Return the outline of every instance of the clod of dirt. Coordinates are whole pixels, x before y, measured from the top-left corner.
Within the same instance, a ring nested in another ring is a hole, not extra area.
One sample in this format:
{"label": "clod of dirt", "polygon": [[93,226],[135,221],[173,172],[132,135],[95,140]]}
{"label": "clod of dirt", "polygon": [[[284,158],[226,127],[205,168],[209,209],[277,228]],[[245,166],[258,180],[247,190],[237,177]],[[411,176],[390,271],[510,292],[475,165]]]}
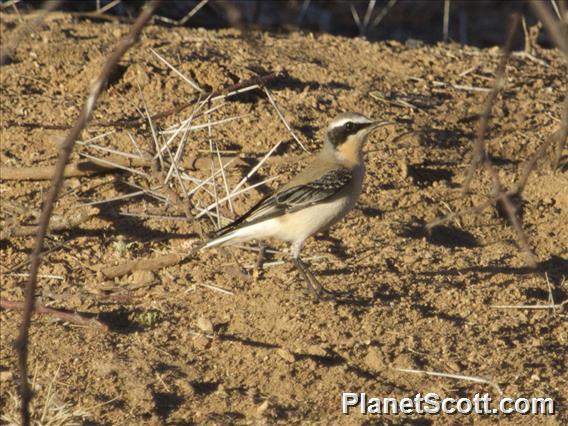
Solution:
{"label": "clod of dirt", "polygon": [[135,270],[130,277],[130,281],[136,286],[143,286],[151,284],[156,281],[156,276],[154,272],[145,270]]}
{"label": "clod of dirt", "polygon": [[212,322],[208,319],[204,317],[200,316],[197,321],[197,325],[199,329],[203,332],[207,334],[212,334],[214,331],[214,327]]}
{"label": "clod of dirt", "polygon": [[11,371],[1,371],[0,374],[0,382],[5,382],[11,380],[13,377],[13,372]]}
{"label": "clod of dirt", "polygon": [[277,354],[288,363],[292,363],[295,362],[296,359],[294,354],[290,351],[284,348],[281,348],[277,350]]}
{"label": "clod of dirt", "polygon": [[199,335],[194,338],[192,342],[195,349],[200,350],[204,350],[208,348],[210,346],[211,340],[206,337],[202,335]]}
{"label": "clod of dirt", "polygon": [[385,359],[384,361],[384,356],[379,349],[371,347],[368,352],[364,360],[366,365],[372,370],[377,371],[384,371],[386,366]]}
{"label": "clod of dirt", "polygon": [[306,349],[306,353],[310,355],[322,357],[329,355],[326,349],[320,345],[311,345]]}

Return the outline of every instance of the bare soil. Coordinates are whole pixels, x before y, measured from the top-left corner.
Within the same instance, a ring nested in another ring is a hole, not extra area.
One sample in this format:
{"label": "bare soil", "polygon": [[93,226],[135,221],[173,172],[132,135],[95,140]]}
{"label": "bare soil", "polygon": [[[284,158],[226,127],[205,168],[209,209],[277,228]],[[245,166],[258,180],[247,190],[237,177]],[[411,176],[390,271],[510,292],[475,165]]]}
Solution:
{"label": "bare soil", "polygon": [[[420,224],[484,200],[490,188],[490,178],[478,171],[469,197],[460,192],[485,92],[475,89],[491,87],[500,49],[479,49],[455,44],[405,45],[398,42],[377,43],[328,35],[247,33],[152,26],[145,29],[141,42],[127,53],[98,104],[94,122],[137,118],[145,103],[151,115],[191,100],[197,92],[150,53],[152,48],[204,88],[219,89],[260,74],[283,70],[287,73],[268,84],[276,102],[310,152],[318,150],[327,121],[342,111],[354,111],[398,122],[374,135],[366,147],[367,179],[358,207],[326,235],[309,240],[304,250],[321,282],[330,290],[348,294],[339,301],[314,302],[304,294],[304,283],[288,261],[255,272],[256,253],[239,249],[207,251],[182,264],[151,273],[139,272],[107,281],[101,270],[126,261],[161,254],[186,252],[214,227],[207,218],[196,222],[124,216],[121,211],[175,214],[148,197],[99,205],[100,213],[77,228],[49,235],[36,296],[43,305],[95,316],[111,328],[106,332],[35,315],[31,331],[30,369],[36,383],[36,403],[41,404],[52,385],[56,402],[85,411],[87,424],[272,424],[276,423],[369,424],[460,424],[468,422],[515,424],[567,424],[568,346],[567,304],[553,309],[498,309],[493,305],[525,305],[560,304],[568,297],[568,178],[565,171],[551,171],[549,154],[532,176],[523,195],[523,225],[541,265],[537,273],[527,267],[510,226],[490,208],[477,216],[468,215],[426,236]],[[1,167],[34,167],[54,164],[65,130],[45,127],[71,124],[83,104],[88,86],[127,25],[84,20],[54,13],[35,33],[21,41],[12,63],[1,68]],[[523,164],[559,125],[560,107],[566,92],[566,68],[558,51],[537,49],[533,54],[547,65],[517,55],[510,59],[504,91],[495,104],[487,144],[503,181],[509,186],[519,176]],[[213,127],[213,137],[226,156],[240,156],[246,164],[227,168],[227,180],[233,188],[277,141],[283,142],[255,180],[278,175],[278,179],[234,199],[234,215],[242,213],[263,195],[299,170],[307,159],[261,91],[235,97],[211,116],[212,121],[247,113],[251,116]],[[465,417],[340,415],[341,391],[364,392],[371,396],[401,397],[430,392],[456,398],[485,392],[498,399],[495,385],[397,372],[393,367],[485,377],[512,397],[554,397],[556,416]],[[111,198],[135,191],[124,183],[132,178],[127,172],[67,179],[55,215],[71,216],[81,203]],[[2,229],[34,223],[49,182],[1,180]],[[13,416],[18,371],[12,343],[17,335],[20,313],[1,309],[0,406],[3,414]],[[1,241],[2,298],[21,302],[27,267],[14,268],[28,259],[34,237],[11,238]],[[146,123],[131,128],[91,126],[81,135],[84,140],[115,130],[98,144],[135,153],[127,132],[143,147],[151,147],[151,127]],[[208,157],[207,128],[193,132],[186,155]],[[375,91],[419,106],[415,109],[381,102],[369,94]],[[154,122],[159,131],[188,117],[191,109]],[[17,15],[2,15],[2,42],[18,23]],[[211,202],[201,191],[192,201]],[[219,286],[232,294],[218,292],[201,284]],[[208,177],[208,169],[193,171],[200,178]],[[277,252],[267,262],[287,259]],[[78,145],[71,161],[80,160]]]}

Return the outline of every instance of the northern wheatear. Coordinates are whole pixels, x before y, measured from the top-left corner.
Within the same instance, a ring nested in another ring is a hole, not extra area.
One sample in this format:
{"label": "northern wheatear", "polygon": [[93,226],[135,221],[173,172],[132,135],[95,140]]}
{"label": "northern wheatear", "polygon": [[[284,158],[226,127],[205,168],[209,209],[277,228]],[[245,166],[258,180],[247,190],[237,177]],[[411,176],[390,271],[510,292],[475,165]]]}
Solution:
{"label": "northern wheatear", "polygon": [[290,242],[293,261],[307,283],[308,287],[317,298],[325,291],[300,257],[300,252],[305,240],[317,232],[325,230],[343,218],[355,205],[360,195],[365,171],[362,148],[369,135],[373,130],[392,123],[384,121],[375,121],[357,113],[344,113],[335,118],[328,126],[323,148],[307,167],[285,185],[264,198],[247,212],[230,224],[217,231],[212,238],[194,249],[195,251],[216,246],[230,245],[251,240],[275,239]]}

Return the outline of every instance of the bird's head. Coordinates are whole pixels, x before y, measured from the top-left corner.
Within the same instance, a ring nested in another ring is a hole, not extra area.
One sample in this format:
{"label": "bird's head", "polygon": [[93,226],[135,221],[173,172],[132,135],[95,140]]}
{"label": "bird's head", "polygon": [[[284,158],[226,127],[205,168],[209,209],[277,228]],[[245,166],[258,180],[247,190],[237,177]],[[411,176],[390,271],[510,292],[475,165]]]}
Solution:
{"label": "bird's head", "polygon": [[391,122],[378,120],[372,120],[361,114],[349,112],[341,114],[331,121],[327,129],[324,149],[328,152],[334,155],[336,159],[342,162],[356,164],[361,160],[363,146],[371,132],[381,127],[391,124]]}

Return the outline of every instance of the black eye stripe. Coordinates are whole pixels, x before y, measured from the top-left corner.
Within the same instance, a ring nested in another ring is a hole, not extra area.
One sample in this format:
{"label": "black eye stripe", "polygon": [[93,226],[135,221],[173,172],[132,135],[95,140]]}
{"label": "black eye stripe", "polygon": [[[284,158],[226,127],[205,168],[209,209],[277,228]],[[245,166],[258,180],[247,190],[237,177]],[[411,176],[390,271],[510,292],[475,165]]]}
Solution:
{"label": "black eye stripe", "polygon": [[368,127],[369,123],[364,123],[348,122],[340,126],[335,127],[328,131],[328,139],[335,147],[345,142],[349,136],[355,134],[362,129]]}

